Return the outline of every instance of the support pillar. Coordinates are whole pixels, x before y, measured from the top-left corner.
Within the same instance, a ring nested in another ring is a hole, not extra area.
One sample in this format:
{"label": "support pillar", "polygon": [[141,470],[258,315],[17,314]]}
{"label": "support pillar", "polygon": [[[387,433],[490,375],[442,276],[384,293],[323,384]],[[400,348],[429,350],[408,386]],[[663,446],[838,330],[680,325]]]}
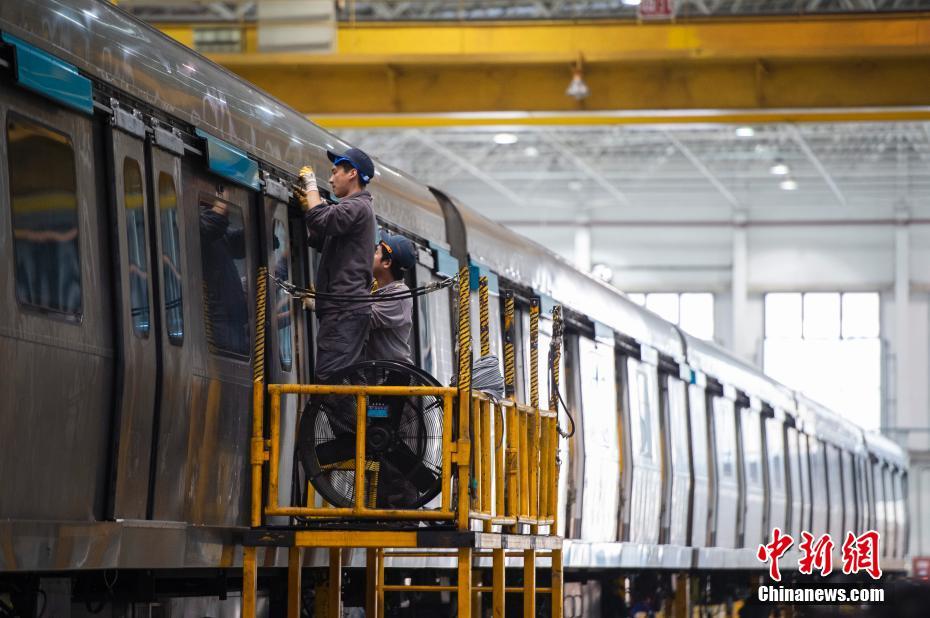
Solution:
{"label": "support pillar", "polygon": [[301,618],[301,602],[302,598],[301,581],[302,552],[301,547],[288,547],[288,593],[287,614],[288,618]]}
{"label": "support pillar", "polygon": [[890,427],[903,426],[911,426],[917,424],[909,421],[909,381],[908,377],[909,362],[909,331],[908,327],[910,302],[909,227],[905,221],[901,221],[895,228],[895,280],[894,291],[895,307],[894,311],[895,321],[894,331],[895,371],[895,405],[891,413],[891,418],[883,419],[882,425]]}
{"label": "support pillar", "polygon": [[257,561],[256,556],[257,548],[245,546],[243,550],[243,576],[242,605],[241,612],[242,618],[255,618],[256,614],[257,576]]}
{"label": "support pillar", "polygon": [[326,618],[342,618],[341,582],[342,568],[342,550],[339,548],[329,548],[329,576],[327,592],[327,614]]}
{"label": "support pillar", "polygon": [[458,553],[458,570],[457,593],[457,615],[460,617],[467,617],[471,616],[472,601],[472,560],[473,550],[469,546],[468,548],[459,548]]}
{"label": "support pillar", "polygon": [[592,263],[592,242],[590,225],[584,224],[576,227],[574,235],[574,260],[576,267],[586,273],[591,271]]}
{"label": "support pillar", "polygon": [[748,252],[747,229],[745,225],[745,215],[736,218],[733,230],[731,298],[732,314],[731,349],[738,357],[749,362],[754,362],[754,343],[747,335],[747,327],[745,317],[747,313],[748,301]]}

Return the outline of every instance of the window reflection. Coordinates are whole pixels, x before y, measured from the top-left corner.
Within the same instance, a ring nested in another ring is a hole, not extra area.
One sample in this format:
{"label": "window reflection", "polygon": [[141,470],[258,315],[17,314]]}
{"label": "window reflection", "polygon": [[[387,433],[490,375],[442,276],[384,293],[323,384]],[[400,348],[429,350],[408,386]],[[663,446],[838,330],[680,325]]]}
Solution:
{"label": "window reflection", "polygon": [[124,192],[124,210],[126,223],[127,257],[129,276],[130,307],[134,334],[147,339],[150,327],[150,319],[148,289],[148,280],[143,185],[139,162],[127,156],[124,160],[123,172]]}
{"label": "window reflection", "polygon": [[210,203],[203,203],[200,218],[201,257],[204,282],[204,303],[207,340],[212,352],[248,357],[249,352],[248,306],[246,299],[246,281],[245,262],[246,252],[242,210],[237,206],[217,199]]}
{"label": "window reflection", "polygon": [[159,222],[161,234],[165,321],[169,342],[175,345],[183,344],[184,329],[182,284],[183,275],[180,251],[180,238],[178,224],[177,195],[173,178],[170,174],[163,172],[159,174]]}
{"label": "window reflection", "polygon": [[82,297],[78,229],[75,158],[72,144],[66,136],[12,115],[7,122],[7,136],[16,293],[17,301],[23,304],[79,318],[82,312]]}
{"label": "window reflection", "polygon": [[[293,363],[291,304],[290,296],[279,286],[275,286],[275,313],[278,331],[279,360],[283,371],[291,371]],[[273,268],[275,276],[282,281],[290,281],[290,253],[289,240],[285,224],[281,220],[275,219],[273,226]],[[283,212],[285,207],[281,206],[278,211]]]}

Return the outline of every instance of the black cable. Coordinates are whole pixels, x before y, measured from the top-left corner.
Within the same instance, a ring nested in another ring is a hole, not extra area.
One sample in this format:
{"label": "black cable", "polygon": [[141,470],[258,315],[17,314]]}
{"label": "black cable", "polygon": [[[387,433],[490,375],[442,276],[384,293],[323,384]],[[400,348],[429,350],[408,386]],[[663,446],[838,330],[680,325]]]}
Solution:
{"label": "black cable", "polygon": [[372,294],[358,295],[328,293],[305,289],[278,278],[273,275],[269,275],[273,282],[290,295],[325,300],[353,303],[371,303],[384,302],[409,298],[416,298],[451,286],[456,279],[451,277],[439,282],[387,294],[376,295]]}

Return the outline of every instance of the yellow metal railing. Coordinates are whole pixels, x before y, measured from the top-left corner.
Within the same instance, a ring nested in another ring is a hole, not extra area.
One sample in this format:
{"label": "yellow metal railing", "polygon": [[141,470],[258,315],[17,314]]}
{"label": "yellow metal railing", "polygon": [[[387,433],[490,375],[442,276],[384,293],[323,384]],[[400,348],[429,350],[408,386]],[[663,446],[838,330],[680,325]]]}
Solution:
{"label": "yellow metal railing", "polygon": [[[535,534],[540,526],[550,526],[549,534],[555,534],[558,471],[556,465],[558,441],[557,415],[552,398],[549,410],[539,410],[538,355],[539,304],[535,300],[530,306],[530,405],[518,404],[513,396],[514,358],[512,341],[505,341],[505,382],[509,396],[500,402],[471,389],[471,347],[467,269],[460,273],[460,353],[459,382],[456,387],[274,384],[263,385],[261,372],[255,372],[250,460],[252,469],[252,527],[260,526],[264,517],[389,519],[431,521],[455,521],[459,530],[470,530],[472,521],[482,521],[485,532],[493,532],[493,526],[507,526],[510,532],[523,532],[518,524],[529,524]],[[443,416],[440,509],[379,509],[365,502],[366,462],[367,397],[442,397]],[[352,507],[315,506],[312,497],[304,506],[279,505],[279,474],[282,454],[282,397],[289,395],[316,396],[343,395],[356,397],[355,461],[345,463],[347,471],[355,469]],[[490,354],[487,278],[482,277],[479,284],[481,354]],[[512,294],[505,299],[504,328],[512,329],[514,314]],[[262,479],[266,466],[268,483],[262,496]],[[456,396],[461,413],[452,414]],[[266,393],[268,405],[266,430]]]}

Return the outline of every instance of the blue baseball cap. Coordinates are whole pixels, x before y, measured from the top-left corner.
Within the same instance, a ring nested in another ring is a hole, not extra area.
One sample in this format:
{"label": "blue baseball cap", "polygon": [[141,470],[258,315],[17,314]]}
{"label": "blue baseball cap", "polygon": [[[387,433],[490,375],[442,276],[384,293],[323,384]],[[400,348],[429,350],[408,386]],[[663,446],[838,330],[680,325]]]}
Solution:
{"label": "blue baseball cap", "polygon": [[380,243],[387,248],[387,255],[381,254],[385,257],[390,257],[393,263],[397,265],[400,269],[406,271],[412,269],[416,263],[416,249],[412,241],[402,235],[392,234],[382,230],[380,238]]}
{"label": "blue baseball cap", "polygon": [[375,170],[374,165],[369,156],[361,150],[356,148],[351,148],[342,154],[338,154],[331,151],[327,151],[328,159],[335,165],[342,162],[346,162],[356,169],[363,184],[368,184],[374,176]]}

